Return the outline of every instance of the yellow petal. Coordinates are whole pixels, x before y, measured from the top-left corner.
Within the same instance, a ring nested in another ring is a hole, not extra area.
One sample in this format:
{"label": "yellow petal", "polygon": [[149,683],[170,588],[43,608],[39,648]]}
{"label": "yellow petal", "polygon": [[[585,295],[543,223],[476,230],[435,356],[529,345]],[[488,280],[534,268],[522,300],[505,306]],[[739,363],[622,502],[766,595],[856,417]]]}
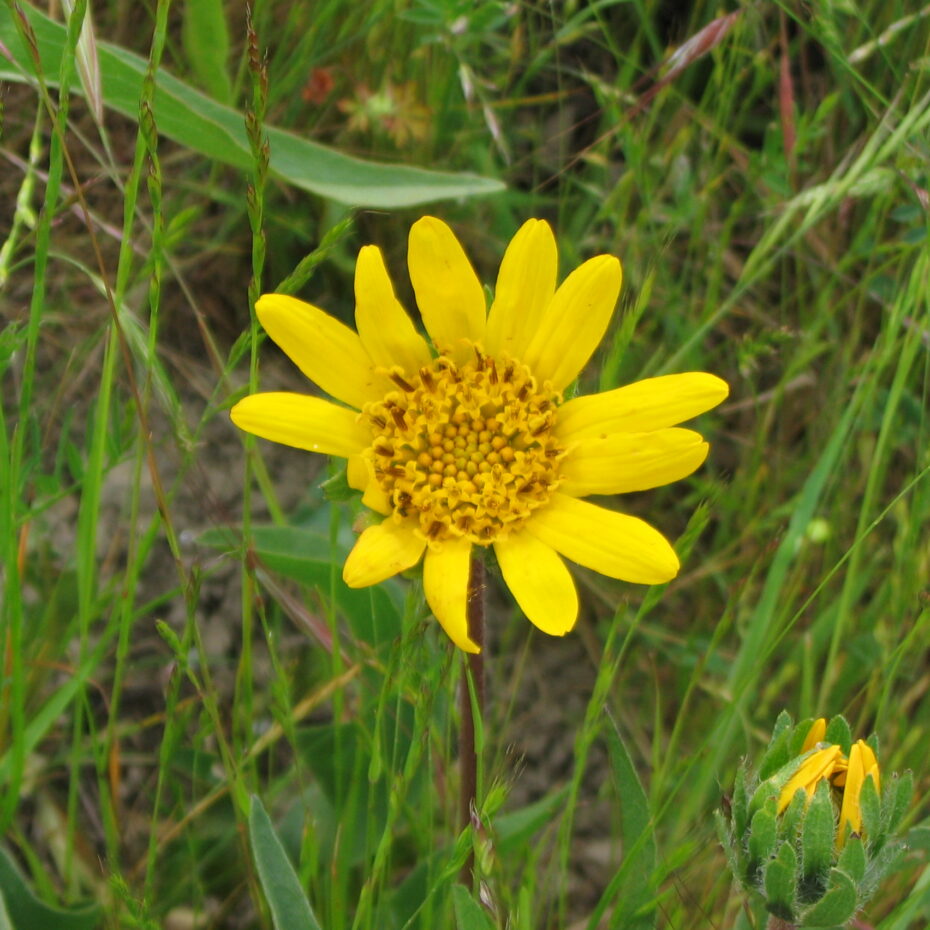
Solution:
{"label": "yellow petal", "polygon": [[667,582],[676,575],[680,567],[678,558],[668,541],[655,529],[640,519],[611,511],[587,502],[556,493],[547,505],[534,513],[525,526],[525,530],[570,560],[612,578],[643,584],[657,584]]}
{"label": "yellow petal", "polygon": [[514,358],[522,358],[555,292],[558,264],[557,247],[551,228],[545,221],[532,219],[526,222],[512,239],[503,258],[497,280],[494,299],[489,312],[484,347],[488,354],[496,358],[504,354]]}
{"label": "yellow petal", "polygon": [[861,818],[860,795],[865,775],[863,763],[862,740],[852,746],[849,756],[838,827],[837,836],[837,845],[841,848],[845,845],[846,839],[845,824],[849,824],[851,833],[861,834]]}
{"label": "yellow petal", "polygon": [[528,365],[540,382],[551,381],[554,389],[560,391],[573,381],[590,358],[604,335],[618,298],[622,277],[621,264],[614,256],[600,255],[587,261],[569,275],[558,289],[545,312],[527,349],[521,360]]}
{"label": "yellow petal", "polygon": [[348,587],[357,588],[373,585],[415,565],[423,554],[425,542],[414,534],[407,526],[395,523],[393,519],[387,519],[379,524],[367,528],[359,537],[344,564],[343,578]]}
{"label": "yellow petal", "polygon": [[675,425],[714,407],[728,396],[729,390],[726,382],[713,375],[701,372],[690,372],[646,379],[607,392],[573,398],[559,408],[555,433],[565,441],[575,441],[594,436],[606,436],[619,432],[641,432],[655,430]]}
{"label": "yellow petal", "polygon": [[869,744],[862,740],[860,741],[863,763],[863,768],[866,778],[872,773],[876,790],[880,795],[880,775],[878,762],[874,752]]}
{"label": "yellow petal", "polygon": [[365,489],[362,496],[362,504],[366,507],[376,512],[386,516],[393,512],[393,505],[390,498],[377,481],[370,481],[368,485]]}
{"label": "yellow petal", "polygon": [[789,804],[798,790],[804,789],[808,796],[812,796],[819,781],[830,777],[834,770],[837,760],[841,753],[840,747],[836,745],[831,746],[815,752],[803,761],[796,772],[783,787],[779,797],[777,812],[781,813]]}
{"label": "yellow petal", "polygon": [[820,742],[824,740],[826,732],[826,718],[817,718],[812,724],[806,736],[801,751],[801,755],[814,748]]}
{"label": "yellow petal", "polygon": [[395,387],[387,378],[374,372],[370,358],[357,334],[341,322],[315,306],[286,295],[266,294],[256,302],[256,312],[262,325],[274,341],[308,378],[333,397],[358,409],[368,402],[382,397]]}
{"label": "yellow petal", "polygon": [[453,643],[465,652],[476,653],[480,652],[479,646],[469,638],[466,607],[470,567],[471,544],[467,539],[444,542],[439,549],[427,549],[424,561],[423,580],[425,597],[432,611]]}
{"label": "yellow petal", "polygon": [[580,497],[592,494],[606,494],[625,493],[653,488],[679,480],[690,474],[705,461],[709,447],[698,433],[686,429],[670,428],[647,433],[618,433],[605,438],[595,437],[582,440],[564,459],[561,470],[564,478],[559,490],[571,496]]}
{"label": "yellow petal", "polygon": [[369,466],[365,460],[361,455],[354,455],[349,457],[347,464],[347,482],[350,487],[356,490],[364,491],[368,486],[371,476]]}
{"label": "yellow petal", "polygon": [[562,636],[574,626],[578,613],[578,597],[574,582],[564,562],[552,548],[526,533],[519,533],[495,541],[494,548],[504,579],[521,609],[530,621],[542,631],[551,635]]}
{"label": "yellow petal", "polygon": [[412,321],[397,299],[380,251],[376,246],[364,246],[359,253],[355,270],[356,326],[363,345],[374,363],[385,368],[399,366],[409,374],[415,374],[421,367],[430,364],[431,355],[426,341],[417,333]]}
{"label": "yellow petal", "polygon": [[324,454],[347,457],[360,453],[372,440],[370,429],[360,421],[357,413],[320,398],[284,392],[267,392],[249,396],[238,402],[230,411],[231,420],[240,428],[259,437],[294,447]]}
{"label": "yellow petal", "polygon": [[483,342],[486,320],[486,307],[483,289],[462,247],[449,227],[434,217],[424,216],[414,224],[409,233],[408,258],[409,272],[425,327],[438,351],[460,364],[473,358],[473,351],[467,342]]}

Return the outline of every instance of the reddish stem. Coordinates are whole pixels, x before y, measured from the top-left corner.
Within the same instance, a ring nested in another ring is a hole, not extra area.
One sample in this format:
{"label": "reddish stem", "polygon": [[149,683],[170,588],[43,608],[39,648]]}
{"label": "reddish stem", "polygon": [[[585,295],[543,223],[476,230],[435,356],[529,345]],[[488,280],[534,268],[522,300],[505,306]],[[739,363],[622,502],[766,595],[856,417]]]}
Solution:
{"label": "reddish stem", "polygon": [[[475,723],[471,693],[473,688],[479,720],[483,716],[485,697],[484,660],[483,652],[467,654],[460,689],[460,709],[461,719],[459,744],[460,786],[460,825],[464,831],[472,822],[472,809],[477,805],[478,759],[475,743]],[[471,559],[466,606],[469,638],[481,649],[484,644],[484,567],[481,557],[473,554]],[[473,855],[469,855],[461,874],[461,881],[468,886],[472,884]]]}

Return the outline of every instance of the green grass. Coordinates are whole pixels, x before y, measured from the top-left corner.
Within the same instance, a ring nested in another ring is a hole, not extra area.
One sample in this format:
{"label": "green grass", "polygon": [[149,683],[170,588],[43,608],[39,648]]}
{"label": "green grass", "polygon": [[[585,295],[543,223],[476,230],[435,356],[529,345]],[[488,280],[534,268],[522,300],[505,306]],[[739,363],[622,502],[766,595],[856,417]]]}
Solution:
{"label": "green grass", "polygon": [[[910,851],[861,916],[869,927],[906,930],[930,923],[927,812],[930,479],[928,249],[930,18],[906,3],[748,5],[717,43],[658,88],[669,56],[726,10],[709,2],[565,4],[414,2],[253,4],[254,49],[238,4],[93,4],[96,39],[134,53],[132,94],[97,123],[81,96],[83,55],[31,56],[12,2],[0,6],[0,34],[25,71],[0,60],[0,130],[0,374],[0,647],[0,926],[120,927],[271,927],[289,905],[328,930],[760,927],[729,879],[712,820],[742,758],[759,757],[778,714],[847,716],[856,735],[879,734],[884,770],[914,770],[917,792],[905,825]],[[618,501],[677,539],[683,572],[663,590],[647,590],[578,572],[584,616],[564,642],[534,633],[491,571],[490,697],[482,729],[481,832],[473,839],[484,899],[457,884],[473,838],[457,833],[457,688],[461,663],[427,612],[416,574],[353,592],[340,579],[359,506],[323,460],[236,433],[227,408],[258,385],[305,389],[249,312],[262,291],[286,289],[351,319],[354,254],[368,241],[382,246],[402,301],[414,306],[403,260],[408,226],[427,210],[452,223],[485,282],[493,282],[505,244],[528,216],[550,219],[559,240],[562,275],[600,251],[622,258],[625,284],[613,326],[579,386],[589,392],[672,371],[706,370],[727,378],[732,396],[697,425],[713,444],[708,464],[687,481]],[[344,154],[381,163],[369,208],[353,211],[311,171],[276,161],[281,129]],[[227,155],[205,134],[192,88],[237,110],[241,136]],[[460,199],[430,202],[430,187],[466,174]],[[196,31],[211,21],[219,38],[200,59]],[[155,93],[158,75],[171,72],[173,97]],[[379,118],[371,97],[394,106],[393,122]],[[394,167],[428,168],[442,175],[391,173]],[[54,40],[77,48],[75,27]]]}

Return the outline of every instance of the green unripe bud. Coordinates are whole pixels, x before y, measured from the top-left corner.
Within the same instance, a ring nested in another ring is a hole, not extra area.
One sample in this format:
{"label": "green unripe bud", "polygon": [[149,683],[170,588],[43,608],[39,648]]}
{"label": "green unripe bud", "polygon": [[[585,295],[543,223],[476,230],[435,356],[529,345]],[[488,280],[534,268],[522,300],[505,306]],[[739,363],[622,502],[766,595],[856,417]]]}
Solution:
{"label": "green unripe bud", "polygon": [[769,745],[755,772],[744,763],[738,771],[728,817],[717,812],[718,829],[736,880],[752,894],[761,895],[770,914],[789,926],[836,927],[847,924],[894,865],[903,846],[894,835],[910,803],[913,787],[910,774],[883,779],[878,764],[876,740],[854,742],[848,723],[841,717],[803,721],[795,726],[785,712],[778,717]]}

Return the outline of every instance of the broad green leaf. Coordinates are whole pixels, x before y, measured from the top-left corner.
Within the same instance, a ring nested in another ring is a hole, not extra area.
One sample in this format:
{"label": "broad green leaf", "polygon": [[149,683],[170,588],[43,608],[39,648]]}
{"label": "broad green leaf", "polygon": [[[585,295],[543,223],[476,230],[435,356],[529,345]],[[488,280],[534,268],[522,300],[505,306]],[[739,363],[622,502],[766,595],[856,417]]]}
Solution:
{"label": "broad green leaf", "polygon": [[297,732],[295,748],[306,766],[312,771],[332,808],[338,812],[337,830],[329,834],[322,828],[319,833],[319,850],[323,856],[338,857],[346,868],[360,866],[364,861],[366,853],[382,834],[388,821],[389,787],[385,776],[370,782],[367,776],[372,756],[371,743],[357,721],[300,728]]}
{"label": "broad green leaf", "polygon": [[[270,146],[270,167],[273,174],[295,186],[337,202],[359,207],[400,208],[446,199],[494,193],[504,189],[502,182],[469,174],[440,172],[402,165],[391,165],[357,159],[279,128],[265,126]],[[212,160],[245,170],[251,167],[252,161],[242,114],[208,97],[162,70],[158,71],[153,110],[160,133]],[[105,106],[137,120],[142,83],[148,65],[145,59],[114,45],[100,41],[97,46]],[[23,8],[35,32],[45,82],[54,85],[66,39],[65,27],[24,3]],[[0,56],[0,80],[33,82],[34,66],[14,23],[9,5],[0,6],[0,40],[13,55],[13,66]]]}
{"label": "broad green leaf", "polygon": [[228,71],[228,61],[230,46],[229,34],[222,0],[185,0],[183,12],[182,40],[187,61],[202,87],[214,98],[225,105],[232,101],[232,89]]}
{"label": "broad green leaf", "polygon": [[[366,642],[376,645],[390,641],[401,633],[403,593],[399,582],[392,580],[365,589],[351,589],[341,580],[341,566],[348,549],[339,548],[334,552],[329,540],[320,534],[298,527],[252,526],[252,544],[262,566],[329,595],[332,586],[337,610],[346,616],[355,635]],[[210,530],[198,539],[203,545],[223,549],[241,545],[241,540],[228,530]],[[334,583],[332,565],[334,557],[339,560]]]}
{"label": "broad green leaf", "polygon": [[537,832],[556,818],[563,809],[568,792],[568,785],[523,808],[494,818],[494,827],[495,847],[498,854],[503,857],[518,851],[526,846]]}
{"label": "broad green leaf", "polygon": [[18,930],[39,930],[43,928],[58,930],[94,930],[99,926],[102,917],[100,908],[95,904],[73,909],[65,909],[52,906],[40,900],[34,893],[6,850],[0,847],[0,930],[4,930],[8,927]]}
{"label": "broad green leaf", "polygon": [[12,924],[8,914],[3,896],[2,889],[0,889],[0,930],[15,930]]}
{"label": "broad green leaf", "polygon": [[452,898],[457,930],[494,930],[494,925],[489,916],[466,888],[461,884],[455,884],[452,889]]}
{"label": "broad green leaf", "polygon": [[272,913],[272,917],[276,930],[323,930],[314,914],[291,863],[259,798],[252,795],[249,821],[251,845],[262,887]]}

